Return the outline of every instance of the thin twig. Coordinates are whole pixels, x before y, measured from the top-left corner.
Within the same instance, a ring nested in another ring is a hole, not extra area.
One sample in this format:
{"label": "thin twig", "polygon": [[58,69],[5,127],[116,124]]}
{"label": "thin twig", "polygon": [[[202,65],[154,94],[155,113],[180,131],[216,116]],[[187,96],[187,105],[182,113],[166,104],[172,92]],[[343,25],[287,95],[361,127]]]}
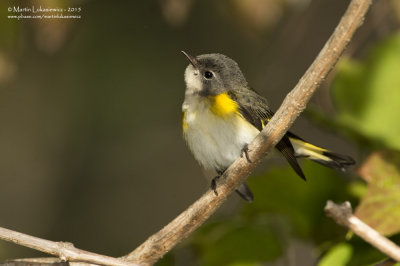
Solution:
{"label": "thin twig", "polygon": [[335,222],[350,229],[354,233],[379,250],[396,261],[400,262],[400,247],[387,238],[383,236],[375,230],[366,224],[361,220],[357,217],[353,215],[351,206],[349,202],[345,202],[339,205],[329,200],[324,208],[327,215],[333,218]]}
{"label": "thin twig", "polygon": [[227,170],[218,184],[218,196],[215,196],[213,191],[209,190],[198,200],[166,226],[158,232],[150,237],[136,249],[123,258],[133,262],[150,264],[154,263],[207,220],[225,200],[240,184],[244,182],[257,165],[262,159],[279,141],[302,111],[305,109],[307,103],[319,85],[324,79],[335,64],[352,37],[357,28],[361,25],[372,0],[352,0],[346,12],[333,33],[315,60],[293,90],[288,94],[280,108],[262,131],[252,142],[249,146],[249,155],[253,163],[248,163],[245,158],[238,158]]}
{"label": "thin twig", "polygon": [[82,262],[93,263],[101,265],[120,266],[137,266],[137,264],[119,259],[98,254],[90,252],[75,248],[72,243],[62,242],[55,242],[43,239],[14,231],[0,227],[0,239],[1,239],[34,249],[50,254],[57,256],[64,261],[75,261]]}

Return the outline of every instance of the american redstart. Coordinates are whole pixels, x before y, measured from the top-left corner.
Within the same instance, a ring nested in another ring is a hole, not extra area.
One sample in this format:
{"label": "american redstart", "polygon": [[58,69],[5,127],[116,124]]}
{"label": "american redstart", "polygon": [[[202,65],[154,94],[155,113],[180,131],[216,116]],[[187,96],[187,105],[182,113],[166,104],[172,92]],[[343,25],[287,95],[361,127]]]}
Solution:
{"label": "american redstart", "polygon": [[[190,63],[185,71],[184,77],[186,84],[185,98],[182,107],[182,118],[183,134],[189,148],[198,162],[206,169],[216,170],[217,175],[211,182],[212,188],[217,195],[216,181],[233,162],[244,153],[249,161],[247,146],[263,128],[274,114],[269,107],[266,99],[255,92],[248,84],[237,63],[230,58],[222,54],[205,54],[194,57],[182,51]],[[332,168],[344,171],[349,166],[356,162],[349,156],[337,154],[309,143],[291,132],[287,132],[275,148],[283,155],[294,170],[304,180],[305,176],[296,158],[303,157]],[[244,182],[236,190],[241,197],[250,203],[253,199],[253,194]]]}

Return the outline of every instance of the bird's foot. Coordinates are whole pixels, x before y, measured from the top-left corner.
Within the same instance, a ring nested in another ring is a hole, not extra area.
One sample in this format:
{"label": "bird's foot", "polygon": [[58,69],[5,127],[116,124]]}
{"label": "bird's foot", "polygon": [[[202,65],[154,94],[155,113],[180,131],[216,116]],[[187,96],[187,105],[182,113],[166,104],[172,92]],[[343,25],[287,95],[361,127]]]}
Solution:
{"label": "bird's foot", "polygon": [[253,162],[251,161],[248,153],[249,151],[248,144],[245,144],[241,151],[241,155],[239,156],[243,157],[244,154],[246,158],[248,162],[249,163]]}
{"label": "bird's foot", "polygon": [[211,188],[214,192],[217,197],[218,195],[218,193],[216,187],[217,189],[217,180],[222,176],[220,175],[216,176],[211,180]]}

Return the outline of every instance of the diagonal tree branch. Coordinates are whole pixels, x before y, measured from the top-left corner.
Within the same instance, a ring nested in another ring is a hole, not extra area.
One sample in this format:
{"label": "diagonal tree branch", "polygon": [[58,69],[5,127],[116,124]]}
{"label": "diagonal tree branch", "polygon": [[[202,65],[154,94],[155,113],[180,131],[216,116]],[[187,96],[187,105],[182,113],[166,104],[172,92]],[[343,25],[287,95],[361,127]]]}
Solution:
{"label": "diagonal tree branch", "polygon": [[137,264],[119,259],[98,254],[90,252],[75,248],[72,243],[64,242],[55,242],[39,238],[0,227],[0,239],[6,240],[14,243],[57,256],[63,261],[73,261],[93,263],[101,265],[120,266],[137,266]]}
{"label": "diagonal tree branch", "polygon": [[136,249],[123,258],[137,263],[153,264],[177,244],[189,235],[207,220],[236,188],[243,183],[267,153],[276,145],[306,106],[313,94],[335,64],[354,34],[356,30],[362,23],[372,0],[352,0],[346,12],[333,33],[315,60],[293,90],[287,96],[279,109],[263,130],[252,142],[249,146],[249,155],[253,163],[248,163],[245,158],[239,158],[227,169],[217,186],[219,195],[215,196],[213,191],[209,190],[198,200],[161,230],[150,237]]}
{"label": "diagonal tree branch", "polygon": [[338,205],[333,202],[329,200],[324,208],[327,215],[333,218],[335,222],[343,226],[347,227],[353,232],[379,250],[396,261],[400,261],[400,247],[387,238],[382,235],[359,219],[359,218],[353,215],[351,206],[349,202],[345,202],[342,204]]}

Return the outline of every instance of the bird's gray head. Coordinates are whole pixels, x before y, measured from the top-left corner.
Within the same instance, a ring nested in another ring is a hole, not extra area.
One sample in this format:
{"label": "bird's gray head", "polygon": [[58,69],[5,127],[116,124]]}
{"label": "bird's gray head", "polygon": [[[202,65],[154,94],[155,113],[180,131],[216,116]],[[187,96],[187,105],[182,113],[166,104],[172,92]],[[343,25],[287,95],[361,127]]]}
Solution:
{"label": "bird's gray head", "polygon": [[222,54],[205,54],[194,57],[182,51],[189,61],[190,63],[185,71],[185,80],[187,88],[186,90],[186,94],[198,94],[206,96],[215,95],[238,88],[247,87],[247,83],[237,63],[230,58]]}

